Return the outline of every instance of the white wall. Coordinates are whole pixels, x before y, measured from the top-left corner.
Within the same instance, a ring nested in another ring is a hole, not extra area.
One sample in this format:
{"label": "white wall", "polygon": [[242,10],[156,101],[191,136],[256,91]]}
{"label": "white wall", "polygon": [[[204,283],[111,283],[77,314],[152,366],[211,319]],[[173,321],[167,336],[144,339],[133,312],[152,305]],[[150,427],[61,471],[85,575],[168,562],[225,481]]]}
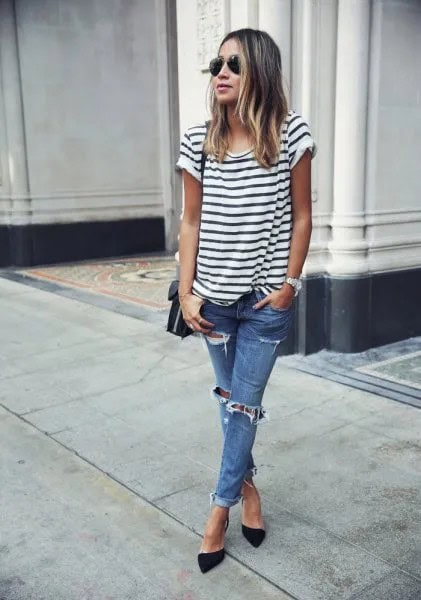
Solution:
{"label": "white wall", "polygon": [[[30,223],[40,223],[119,219],[164,215],[164,205],[168,200],[162,173],[170,170],[170,164],[165,164],[169,136],[165,89],[167,74],[165,39],[166,27],[163,0],[90,0],[86,2],[62,0],[29,2],[16,0],[16,17],[24,133],[30,201]],[[13,175],[3,159],[4,172],[2,196],[10,193]],[[9,153],[7,136],[0,139],[3,158]],[[6,125],[10,116],[5,114]]]}

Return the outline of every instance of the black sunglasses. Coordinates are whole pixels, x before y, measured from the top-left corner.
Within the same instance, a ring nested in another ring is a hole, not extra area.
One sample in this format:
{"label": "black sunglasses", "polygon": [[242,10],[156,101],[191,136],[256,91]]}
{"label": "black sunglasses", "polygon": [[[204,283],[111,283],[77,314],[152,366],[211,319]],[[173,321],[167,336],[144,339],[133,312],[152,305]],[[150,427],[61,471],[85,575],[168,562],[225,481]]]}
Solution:
{"label": "black sunglasses", "polygon": [[240,59],[238,55],[231,55],[226,61],[223,57],[218,57],[211,60],[209,66],[209,70],[212,76],[217,76],[220,72],[223,67],[224,63],[226,62],[229,68],[234,74],[239,75],[240,73]]}

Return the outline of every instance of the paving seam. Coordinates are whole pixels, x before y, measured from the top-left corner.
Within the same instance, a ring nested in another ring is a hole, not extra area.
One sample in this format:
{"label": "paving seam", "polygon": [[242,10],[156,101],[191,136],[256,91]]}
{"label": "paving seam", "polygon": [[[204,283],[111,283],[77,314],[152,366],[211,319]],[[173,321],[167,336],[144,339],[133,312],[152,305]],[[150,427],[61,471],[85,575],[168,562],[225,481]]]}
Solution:
{"label": "paving seam", "polygon": [[[0,407],[25,423],[76,456],[81,460],[89,465],[119,485],[120,485],[132,494],[136,496],[151,507],[160,512],[201,538],[203,537],[194,529],[174,515],[145,497],[125,483],[96,465],[87,458],[76,451],[37,427],[32,423],[0,403]],[[230,558],[266,582],[286,595],[292,600],[306,600],[305,598],[301,598],[292,594],[284,589],[267,577],[263,575],[233,555],[228,551],[224,551]]]}
{"label": "paving seam", "polygon": [[368,591],[375,588],[378,584],[385,580],[392,575],[393,575],[398,572],[397,571],[393,571],[395,572],[387,573],[382,576],[377,580],[363,587],[360,591],[356,592],[350,596],[347,600],[364,600],[364,599],[361,595],[366,593]]}
{"label": "paving seam", "polygon": [[[421,577],[405,570],[393,563],[391,563],[387,560],[375,554],[363,547],[355,543],[350,541],[345,538],[309,519],[297,513],[290,510],[283,505],[282,506],[282,510],[310,525],[332,536],[350,546],[352,546],[390,567],[394,570],[403,573],[414,580],[421,583]],[[266,503],[271,504],[274,506],[280,506],[272,500],[266,499]]]}
{"label": "paving seam", "polygon": [[[154,503],[168,498],[180,492],[183,492],[194,488],[201,484],[193,484],[195,485],[188,486],[175,491],[171,492],[168,494],[161,496],[152,498],[150,501]],[[135,483],[137,483],[136,479],[135,481],[134,479]]]}
{"label": "paving seam", "polygon": [[[90,400],[105,393],[117,391],[123,388],[133,386],[145,380],[143,376],[138,380],[134,381],[110,388],[76,397],[69,397],[68,401],[32,409],[23,413],[15,413],[5,407],[4,408],[17,415],[23,417],[40,411],[63,406],[71,402],[82,402],[86,400]],[[186,366],[173,371],[178,373],[179,372],[191,368],[190,366]],[[149,376],[149,381],[157,378],[160,375],[156,375],[152,377]],[[102,413],[106,416],[115,416],[110,413]],[[0,383],[6,380],[6,378],[0,379]],[[19,374],[12,377],[19,377],[23,374]],[[3,406],[1,402],[0,406]]]}
{"label": "paving seam", "polygon": [[412,406],[415,408],[421,408],[421,400],[416,397],[391,390],[390,388],[382,387],[385,383],[384,379],[381,383],[369,383],[341,372],[337,372],[328,367],[308,365],[298,365],[290,361],[284,365],[299,371],[304,372],[321,378],[337,382],[350,387],[367,391],[376,395],[396,401],[400,403]]}
{"label": "paving seam", "polygon": [[[0,403],[0,406],[5,410],[67,450],[89,465],[129,491],[153,508],[172,519],[201,538],[202,536],[197,531],[181,520],[174,514],[159,506],[149,499],[130,487],[129,485],[106,471],[102,469],[72,448],[43,431],[26,419],[15,413]],[[355,548],[373,558],[383,563],[392,569],[402,573],[415,580],[421,583],[421,578],[390,562],[362,547],[352,542],[330,530],[323,527],[311,520],[282,506],[282,510],[304,522],[334,537],[344,543]],[[293,595],[268,578],[233,555],[229,551],[225,551],[227,555],[250,571],[254,573],[260,578],[266,581],[271,585],[285,594],[290,596],[291,600],[306,600]],[[265,500],[270,504],[276,504],[269,500]]]}
{"label": "paving seam", "polygon": [[[23,417],[40,411],[58,407],[63,406],[71,402],[82,402],[85,400],[89,400],[94,398],[105,393],[112,392],[119,390],[123,388],[138,384],[141,380],[124,384],[111,388],[82,396],[76,397],[69,397],[68,401],[60,403],[32,409],[23,413],[15,413],[9,409],[5,408],[14,414]],[[106,416],[113,416],[108,413],[102,413]],[[1,407],[3,405],[0,403]]]}

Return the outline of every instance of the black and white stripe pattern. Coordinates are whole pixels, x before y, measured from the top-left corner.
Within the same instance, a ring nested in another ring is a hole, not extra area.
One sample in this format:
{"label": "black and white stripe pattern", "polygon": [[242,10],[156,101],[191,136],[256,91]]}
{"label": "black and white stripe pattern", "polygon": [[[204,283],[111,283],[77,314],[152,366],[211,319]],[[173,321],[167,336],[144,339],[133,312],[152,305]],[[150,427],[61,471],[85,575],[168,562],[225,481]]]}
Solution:
{"label": "black and white stripe pattern", "polygon": [[[290,110],[282,129],[282,143],[278,161],[268,169],[261,167],[254,158],[252,151],[228,154],[222,164],[209,155],[206,159],[203,181],[203,198],[196,277],[193,283],[193,292],[199,296],[220,305],[229,305],[255,288],[267,294],[281,286],[285,278],[289,254],[292,225],[290,187],[290,171],[308,148],[315,156],[316,148],[306,121],[294,112]],[[187,129],[181,142],[180,153],[177,167],[186,170],[201,182],[201,153],[206,130],[205,124]]]}

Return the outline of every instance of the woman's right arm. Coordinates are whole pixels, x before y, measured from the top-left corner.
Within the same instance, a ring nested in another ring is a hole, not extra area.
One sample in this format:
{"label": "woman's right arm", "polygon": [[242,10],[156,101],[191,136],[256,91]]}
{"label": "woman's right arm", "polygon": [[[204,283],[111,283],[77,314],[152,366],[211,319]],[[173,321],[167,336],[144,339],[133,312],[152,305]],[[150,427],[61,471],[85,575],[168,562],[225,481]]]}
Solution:
{"label": "woman's right arm", "polygon": [[184,320],[193,325],[194,330],[204,333],[209,333],[213,324],[200,317],[200,309],[203,303],[202,299],[192,293],[192,285],[194,280],[196,268],[196,260],[198,249],[199,234],[202,202],[202,186],[200,182],[183,168],[184,200],[184,208],[183,215],[180,227],[179,244],[180,277],[179,280],[179,297]]}

